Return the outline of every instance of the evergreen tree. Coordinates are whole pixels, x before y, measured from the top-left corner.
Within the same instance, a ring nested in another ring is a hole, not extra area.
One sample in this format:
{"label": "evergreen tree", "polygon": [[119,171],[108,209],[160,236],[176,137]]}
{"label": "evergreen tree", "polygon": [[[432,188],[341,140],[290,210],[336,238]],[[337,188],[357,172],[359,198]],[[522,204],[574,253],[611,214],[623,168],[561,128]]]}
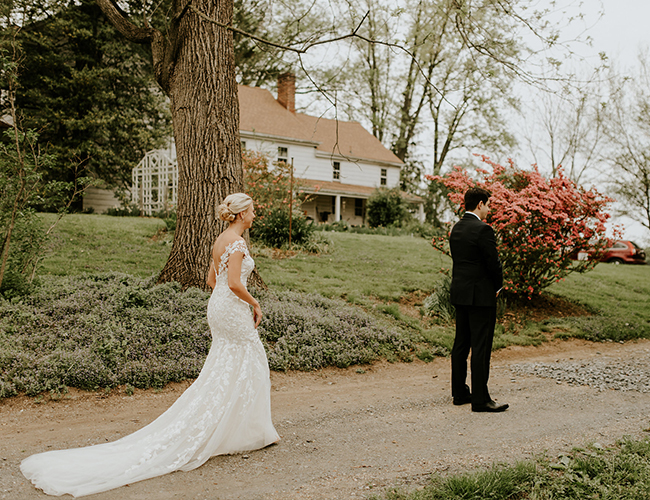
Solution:
{"label": "evergreen tree", "polygon": [[68,180],[70,161],[86,167],[86,172],[114,187],[130,185],[131,170],[148,150],[161,146],[171,135],[171,119],[166,100],[153,79],[150,49],[143,45],[127,42],[106,19],[97,5],[89,0],[82,0],[72,5],[53,8],[37,21],[27,23],[22,27],[19,37],[23,55],[16,98],[23,127],[40,131],[40,143],[47,144],[48,152],[56,158],[46,175],[51,179]]}

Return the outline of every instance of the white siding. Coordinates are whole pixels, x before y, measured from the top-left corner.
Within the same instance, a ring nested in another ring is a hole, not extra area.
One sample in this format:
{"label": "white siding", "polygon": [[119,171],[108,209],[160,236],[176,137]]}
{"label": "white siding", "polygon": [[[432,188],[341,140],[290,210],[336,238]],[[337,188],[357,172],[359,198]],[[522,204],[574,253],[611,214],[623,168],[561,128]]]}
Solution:
{"label": "white siding", "polygon": [[242,140],[246,143],[246,149],[253,150],[267,155],[272,163],[276,161],[279,147],[285,147],[288,151],[288,160],[290,163],[292,157],[294,160],[295,176],[300,176],[298,172],[300,168],[314,158],[313,147],[309,146],[293,144],[286,142],[267,140],[250,139],[243,136]]}
{"label": "white siding", "polygon": [[95,213],[101,214],[106,212],[110,208],[120,207],[121,203],[115,196],[113,191],[109,190],[90,187],[84,193],[82,204],[83,210],[86,210],[92,208]]}
{"label": "white siding", "polygon": [[342,162],[341,167],[341,183],[371,187],[381,187],[380,181],[381,177],[381,169],[384,168],[387,170],[387,182],[386,187],[391,188],[399,185],[399,167],[384,166],[369,164],[361,162]]}
{"label": "white siding", "polygon": [[242,139],[246,144],[247,149],[257,151],[267,155],[272,162],[276,160],[279,146],[287,148],[289,161],[294,158],[294,176],[319,181],[333,181],[333,161],[339,161],[341,168],[340,183],[369,187],[380,187],[381,169],[387,168],[387,187],[391,188],[399,185],[400,167],[371,164],[364,161],[355,162],[342,159],[324,157],[321,152],[316,157],[316,148],[310,145],[293,144],[279,140],[265,139],[252,139],[243,135]]}

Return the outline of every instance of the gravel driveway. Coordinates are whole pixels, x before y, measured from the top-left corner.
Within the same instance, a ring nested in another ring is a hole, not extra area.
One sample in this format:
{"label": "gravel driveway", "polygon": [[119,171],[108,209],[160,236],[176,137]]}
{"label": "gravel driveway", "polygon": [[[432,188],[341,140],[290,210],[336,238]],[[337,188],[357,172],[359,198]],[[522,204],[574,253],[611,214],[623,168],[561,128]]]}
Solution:
{"label": "gravel driveway", "polygon": [[[595,344],[580,341],[549,342],[539,347],[512,347],[493,354],[490,388],[493,398],[510,404],[510,409],[502,414],[472,413],[469,406],[455,407],[450,403],[449,359],[437,359],[431,363],[390,364],[383,362],[370,367],[324,370],[312,373],[272,373],[273,418],[282,439],[278,445],[244,455],[216,457],[195,471],[175,473],[91,497],[98,499],[259,499],[276,500],[364,498],[389,486],[418,487],[432,474],[448,474],[531,457],[544,452],[551,456],[595,441],[605,446],[624,436],[647,436],[650,420],[650,341]],[[59,401],[40,401],[23,397],[0,401],[0,498],[15,499],[47,498],[24,479],[17,468],[23,458],[35,452],[97,443],[116,439],[147,424],[165,410],[188,385],[174,383],[161,391],[138,391],[130,397],[115,391],[109,395],[74,391]]]}

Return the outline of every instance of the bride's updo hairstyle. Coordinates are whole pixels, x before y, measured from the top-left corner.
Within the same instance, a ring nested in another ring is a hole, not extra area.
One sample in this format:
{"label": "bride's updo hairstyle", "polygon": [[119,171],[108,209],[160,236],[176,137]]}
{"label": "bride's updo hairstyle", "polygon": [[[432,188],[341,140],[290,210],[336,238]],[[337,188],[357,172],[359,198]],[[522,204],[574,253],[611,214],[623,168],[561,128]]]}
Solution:
{"label": "bride's updo hairstyle", "polygon": [[228,195],[218,207],[218,214],[221,220],[228,222],[233,222],[238,214],[247,210],[252,205],[253,201],[251,197],[243,193],[233,193],[235,194]]}

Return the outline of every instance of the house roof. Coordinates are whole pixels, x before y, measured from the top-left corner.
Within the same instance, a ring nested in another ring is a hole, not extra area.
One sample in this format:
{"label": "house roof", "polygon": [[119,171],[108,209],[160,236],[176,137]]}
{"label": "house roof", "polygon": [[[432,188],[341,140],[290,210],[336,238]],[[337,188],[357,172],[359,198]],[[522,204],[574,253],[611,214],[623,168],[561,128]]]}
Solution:
{"label": "house roof", "polygon": [[401,160],[384,146],[379,140],[362,127],[360,123],[322,118],[299,113],[294,114],[281,105],[267,89],[239,85],[240,118],[240,130],[258,134],[310,142],[316,146],[316,150],[327,156],[333,155],[356,160],[371,160],[401,166]]}
{"label": "house roof", "polygon": [[[300,179],[299,184],[301,189],[309,193],[314,193],[326,195],[337,195],[361,198],[369,198],[376,189],[372,187],[353,185],[330,181],[320,181],[308,179]],[[409,203],[423,203],[424,199],[416,195],[404,192],[401,192],[402,198]]]}
{"label": "house roof", "polygon": [[258,134],[268,135],[280,138],[295,139],[302,141],[308,141],[311,137],[304,131],[304,126],[294,113],[289,111],[277,101],[269,91],[261,88],[239,85],[240,130]]}
{"label": "house roof", "polygon": [[7,114],[4,115],[0,114],[0,128],[11,128],[13,125],[13,120],[11,116]]}

